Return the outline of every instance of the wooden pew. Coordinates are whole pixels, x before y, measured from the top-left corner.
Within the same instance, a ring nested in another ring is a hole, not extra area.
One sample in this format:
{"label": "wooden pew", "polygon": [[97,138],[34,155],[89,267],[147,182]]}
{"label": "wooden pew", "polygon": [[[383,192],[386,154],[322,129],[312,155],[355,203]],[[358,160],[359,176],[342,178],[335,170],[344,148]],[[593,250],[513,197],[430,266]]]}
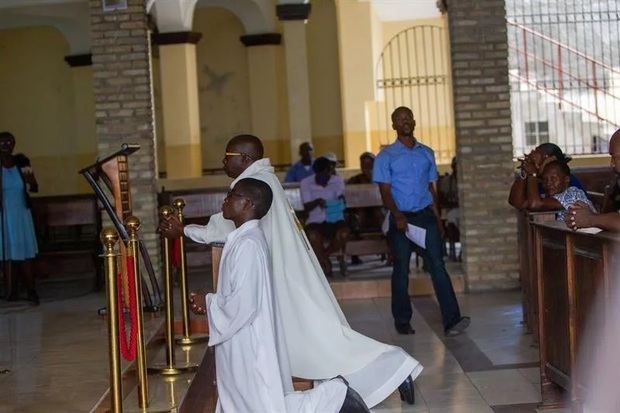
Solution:
{"label": "wooden pew", "polygon": [[32,206],[31,210],[36,231],[39,249],[37,260],[37,274],[49,275],[50,268],[57,268],[62,262],[71,260],[74,262],[85,256],[89,257],[92,263],[90,270],[94,271],[96,288],[100,287],[102,282],[102,266],[98,254],[100,248],[99,235],[101,228],[101,219],[95,195],[72,195],[37,197],[32,198]]}
{"label": "wooden pew", "polygon": [[540,345],[541,393],[544,407],[558,406],[562,404],[562,394],[568,392],[571,405],[579,411],[585,384],[576,369],[578,349],[580,354],[591,354],[593,350],[587,350],[584,330],[596,296],[607,297],[613,280],[614,258],[610,251],[620,246],[620,235],[607,233],[591,234],[571,231],[560,221],[549,222],[533,223],[538,291],[538,306]]}
{"label": "wooden pew", "polygon": [[579,167],[571,168],[572,174],[578,178],[586,190],[596,192],[603,193],[606,186],[611,182],[614,175],[612,169],[608,166],[599,166],[597,167]]}
{"label": "wooden pew", "polygon": [[522,292],[522,300],[523,318],[528,332],[533,334],[535,342],[538,342],[538,294],[536,270],[536,256],[534,246],[534,230],[533,223],[551,222],[555,220],[555,212],[539,212],[517,211],[518,235],[518,241],[520,268],[520,281]]}

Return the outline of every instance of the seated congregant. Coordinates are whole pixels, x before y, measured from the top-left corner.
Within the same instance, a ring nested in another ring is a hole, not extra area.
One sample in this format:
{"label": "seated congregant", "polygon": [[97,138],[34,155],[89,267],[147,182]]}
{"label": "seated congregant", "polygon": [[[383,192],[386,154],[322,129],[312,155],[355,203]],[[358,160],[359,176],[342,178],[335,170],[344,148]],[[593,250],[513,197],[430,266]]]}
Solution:
{"label": "seated congregant", "polygon": [[344,221],[344,194],[345,186],[343,178],[332,173],[332,162],[324,157],[316,158],[313,165],[314,175],[308,177],[301,181],[300,186],[301,198],[308,216],[305,229],[309,240],[323,270],[327,276],[333,275],[329,256],[333,253],[343,249],[349,236],[350,231]]}
{"label": "seated congregant", "polygon": [[322,155],[322,157],[327,159],[330,163],[330,169],[332,174],[334,175],[338,174],[336,169],[338,165],[338,161],[337,156],[334,152],[326,152],[326,153]]}
{"label": "seated congregant", "polygon": [[292,165],[287,172],[285,179],[285,183],[299,182],[305,178],[313,174],[312,165],[313,161],[312,156],[313,152],[313,148],[312,144],[308,142],[304,142],[299,146],[299,150],[300,160]]}
{"label": "seated congregant", "polygon": [[458,188],[457,181],[457,160],[454,156],[451,163],[452,173],[444,175],[438,182],[438,200],[440,208],[446,211],[445,216],[446,221],[445,234],[450,246],[449,255],[452,260],[457,260],[455,244],[460,238],[460,220],[461,214],[459,206]]}
{"label": "seated congregant", "polygon": [[[540,179],[544,168],[549,161],[556,160],[568,164],[572,158],[564,154],[562,150],[556,145],[552,143],[543,143],[537,147],[522,159],[517,171],[510,191],[509,200],[510,205],[518,209],[522,209],[518,204],[518,200],[524,196],[526,189],[527,174],[523,165],[527,162],[534,167],[533,173]],[[578,178],[571,174],[569,178],[569,186],[578,188],[584,190],[582,185]],[[537,187],[540,195],[544,194],[544,190],[540,181]]]}
{"label": "seated congregant", "polygon": [[[380,232],[385,216],[382,207],[366,207],[364,208],[355,208],[348,211],[347,216],[347,222],[354,238],[360,239],[363,232]],[[374,165],[375,155],[370,152],[364,152],[360,157],[360,163],[361,173],[352,177],[347,181],[347,185],[366,184],[372,184],[372,174]],[[362,262],[359,257],[353,255],[352,260],[352,264],[358,264]]]}
{"label": "seated congregant", "polygon": [[549,162],[544,166],[542,174],[542,185],[544,193],[541,195],[538,189],[538,183],[536,179],[536,167],[530,158],[524,164],[524,169],[526,173],[526,189],[525,198],[521,197],[516,199],[519,209],[526,209],[530,211],[547,211],[560,210],[557,215],[557,220],[563,220],[567,209],[571,206],[578,202],[584,203],[594,212],[595,208],[582,189],[570,185],[570,169],[566,163],[555,160]]}
{"label": "seated congregant", "polygon": [[359,174],[355,175],[348,180],[347,184],[372,184],[372,174],[374,165],[375,155],[370,152],[365,152],[360,155],[360,167],[361,171]]}

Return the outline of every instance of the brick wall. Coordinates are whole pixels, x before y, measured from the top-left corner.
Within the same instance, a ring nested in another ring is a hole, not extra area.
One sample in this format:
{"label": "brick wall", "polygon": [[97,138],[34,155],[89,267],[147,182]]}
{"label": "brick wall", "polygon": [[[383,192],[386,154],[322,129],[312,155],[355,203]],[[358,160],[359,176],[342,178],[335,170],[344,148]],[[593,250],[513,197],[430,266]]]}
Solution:
{"label": "brick wall", "polygon": [[101,0],[89,0],[92,47],[93,86],[95,95],[96,129],[99,156],[119,150],[122,143],[138,143],[142,148],[129,157],[130,177],[133,206],[133,213],[142,221],[141,236],[147,247],[155,270],[160,273],[160,254],[159,237],[155,234],[157,215],[156,170],[149,41],[149,34],[144,0],[128,0],[128,9],[103,13]]}
{"label": "brick wall", "polygon": [[456,129],[460,200],[462,214],[461,239],[464,243],[463,261],[469,290],[478,290],[509,288],[518,286],[518,262],[516,216],[507,201],[513,169],[512,160],[513,156],[508,68],[508,54],[505,12],[505,0],[449,0],[448,7]]}

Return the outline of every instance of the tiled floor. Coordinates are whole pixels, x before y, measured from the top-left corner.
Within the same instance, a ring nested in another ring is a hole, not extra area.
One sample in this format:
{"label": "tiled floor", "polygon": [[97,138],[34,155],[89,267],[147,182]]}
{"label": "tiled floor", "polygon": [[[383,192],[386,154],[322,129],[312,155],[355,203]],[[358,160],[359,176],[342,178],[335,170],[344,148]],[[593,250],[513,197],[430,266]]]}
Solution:
{"label": "tiled floor", "polygon": [[[465,335],[448,339],[442,336],[438,306],[432,297],[414,298],[414,336],[400,336],[393,330],[389,298],[341,301],[341,305],[351,325],[360,332],[382,341],[401,346],[424,365],[424,370],[416,382],[416,405],[410,406],[402,403],[397,393],[373,409],[374,412],[455,412],[480,413],[489,412],[516,413],[535,412],[540,398],[536,348],[531,345],[531,336],[526,334],[521,324],[520,295],[515,292],[459,296],[463,313],[472,316],[472,324]],[[86,412],[106,390],[106,372],[105,325],[95,313],[103,304],[103,295],[89,294],[53,302],[45,301],[37,308],[0,302],[0,369],[11,369],[9,374],[0,374],[0,412]]]}
{"label": "tiled floor", "polygon": [[397,393],[372,410],[376,412],[446,412],[478,413],[489,412],[516,413],[535,412],[540,396],[537,360],[538,354],[537,349],[531,345],[531,336],[526,334],[521,324],[520,293],[494,293],[459,296],[462,312],[472,317],[472,324],[465,335],[454,338],[443,338],[437,303],[430,297],[414,298],[414,313],[413,324],[417,334],[410,336],[400,336],[393,330],[389,299],[353,300],[340,302],[353,328],[377,339],[401,346],[424,365],[424,370],[416,382],[416,404],[412,406],[402,404]]}

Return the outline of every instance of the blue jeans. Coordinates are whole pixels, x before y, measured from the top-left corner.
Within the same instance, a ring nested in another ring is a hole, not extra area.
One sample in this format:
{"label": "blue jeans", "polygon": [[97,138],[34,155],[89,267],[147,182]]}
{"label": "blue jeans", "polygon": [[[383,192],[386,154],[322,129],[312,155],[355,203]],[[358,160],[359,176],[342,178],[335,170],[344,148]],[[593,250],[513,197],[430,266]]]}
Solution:
{"label": "blue jeans", "polygon": [[390,216],[390,227],[387,235],[389,239],[394,261],[391,286],[392,294],[392,313],[396,324],[408,324],[412,316],[412,309],[411,302],[408,292],[410,255],[414,250],[421,255],[430,274],[437,299],[440,307],[444,329],[452,328],[462,317],[449,275],[446,270],[443,255],[443,241],[440,234],[436,217],[432,209],[428,207],[420,211],[413,213],[405,213],[408,223],[426,229],[426,249],[421,248],[411,242],[404,233],[397,230],[393,216]]}

